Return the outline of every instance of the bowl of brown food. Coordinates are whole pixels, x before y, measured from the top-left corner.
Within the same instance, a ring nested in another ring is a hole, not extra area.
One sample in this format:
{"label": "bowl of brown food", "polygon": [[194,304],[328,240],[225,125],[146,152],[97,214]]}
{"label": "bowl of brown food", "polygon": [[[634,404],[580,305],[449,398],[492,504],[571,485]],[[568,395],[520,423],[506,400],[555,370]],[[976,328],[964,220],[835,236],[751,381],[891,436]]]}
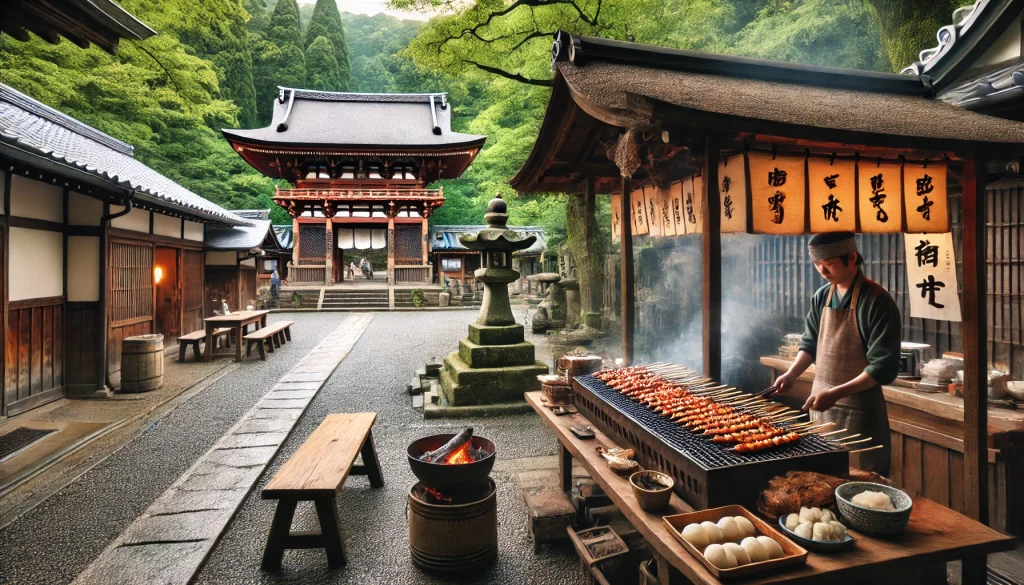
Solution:
{"label": "bowl of brown food", "polygon": [[674,480],[668,475],[653,470],[647,470],[634,473],[630,477],[630,481],[634,495],[641,509],[650,511],[664,509],[669,503],[674,485]]}

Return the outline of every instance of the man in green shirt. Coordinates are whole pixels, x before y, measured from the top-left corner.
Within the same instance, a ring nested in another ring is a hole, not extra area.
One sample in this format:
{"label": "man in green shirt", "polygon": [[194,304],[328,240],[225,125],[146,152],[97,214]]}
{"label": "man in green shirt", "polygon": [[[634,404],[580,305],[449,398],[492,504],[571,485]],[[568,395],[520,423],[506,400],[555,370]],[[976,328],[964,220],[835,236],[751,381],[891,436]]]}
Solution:
{"label": "man in green shirt", "polygon": [[888,418],[881,385],[891,383],[899,372],[902,325],[898,307],[885,289],[864,277],[861,268],[863,261],[856,249],[854,234],[847,232],[816,234],[807,248],[817,270],[829,282],[816,292],[805,320],[805,329],[797,358],[786,373],[775,379],[779,394],[789,391],[795,379],[814,362],[815,378],[811,395],[804,404],[803,411],[810,411],[812,420],[821,424],[832,423],[834,430],[847,429],[849,434],[860,434],[860,439],[869,437],[883,448],[851,455],[851,466],[885,475],[889,472],[890,455]]}

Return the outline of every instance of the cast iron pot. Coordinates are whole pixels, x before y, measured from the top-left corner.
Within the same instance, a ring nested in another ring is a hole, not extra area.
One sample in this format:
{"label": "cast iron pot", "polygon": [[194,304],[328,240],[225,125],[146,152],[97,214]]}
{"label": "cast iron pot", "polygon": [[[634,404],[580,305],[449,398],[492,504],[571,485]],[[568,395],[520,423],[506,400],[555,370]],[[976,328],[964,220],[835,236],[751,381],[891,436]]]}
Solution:
{"label": "cast iron pot", "polygon": [[430,436],[419,439],[410,444],[407,450],[407,454],[412,471],[424,486],[446,493],[460,492],[471,489],[485,482],[494,464],[496,447],[491,440],[474,435],[471,440],[472,447],[487,453],[485,457],[472,463],[455,464],[430,463],[418,460],[420,455],[441,447],[456,435],[450,433]]}

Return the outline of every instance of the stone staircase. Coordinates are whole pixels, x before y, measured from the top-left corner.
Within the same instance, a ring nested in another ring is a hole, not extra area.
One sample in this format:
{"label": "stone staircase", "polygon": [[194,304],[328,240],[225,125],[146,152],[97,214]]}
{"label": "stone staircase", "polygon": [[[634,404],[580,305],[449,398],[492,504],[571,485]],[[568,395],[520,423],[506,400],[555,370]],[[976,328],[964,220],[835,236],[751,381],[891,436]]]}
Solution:
{"label": "stone staircase", "polygon": [[372,310],[389,310],[389,293],[387,289],[344,290],[334,289],[325,289],[323,295],[323,301],[320,307],[321,311]]}

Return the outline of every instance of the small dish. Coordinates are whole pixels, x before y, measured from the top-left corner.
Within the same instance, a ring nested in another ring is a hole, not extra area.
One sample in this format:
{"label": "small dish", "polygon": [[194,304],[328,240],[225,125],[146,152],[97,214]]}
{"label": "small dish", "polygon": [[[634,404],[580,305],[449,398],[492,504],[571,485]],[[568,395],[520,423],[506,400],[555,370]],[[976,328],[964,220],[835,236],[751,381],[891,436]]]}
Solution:
{"label": "small dish", "polygon": [[[836,487],[835,496],[838,510],[843,523],[861,533],[873,535],[887,535],[900,533],[907,527],[913,507],[911,496],[902,491],[886,485],[870,482],[849,482]],[[888,495],[895,509],[894,511],[879,510],[858,506],[852,503],[852,498],[858,494],[868,490],[882,492]]]}
{"label": "small dish", "polygon": [[785,526],[785,514],[778,521],[779,527],[784,534],[806,549],[817,552],[828,552],[845,549],[851,546],[855,540],[848,533],[843,541],[823,541],[808,539],[799,536]]}
{"label": "small dish", "polygon": [[[669,505],[675,481],[670,476],[656,471],[645,470],[634,473],[630,477],[630,483],[635,497],[641,509],[648,511],[659,510]],[[662,488],[650,489],[651,484],[660,484]]]}

